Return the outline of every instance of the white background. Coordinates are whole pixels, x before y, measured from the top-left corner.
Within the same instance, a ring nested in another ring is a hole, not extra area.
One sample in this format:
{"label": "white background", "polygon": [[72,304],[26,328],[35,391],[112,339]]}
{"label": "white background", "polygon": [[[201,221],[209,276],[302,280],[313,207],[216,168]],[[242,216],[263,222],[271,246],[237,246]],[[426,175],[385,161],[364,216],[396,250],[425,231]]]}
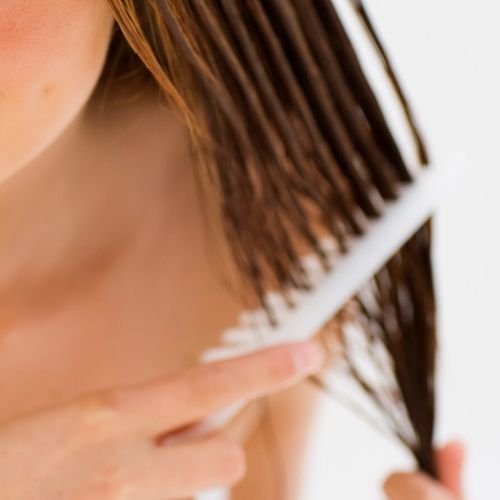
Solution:
{"label": "white background", "polygon": [[[366,4],[414,107],[430,148],[433,160],[439,164],[454,162],[458,155],[465,164],[465,172],[459,182],[455,182],[443,203],[436,221],[435,261],[440,307],[440,332],[438,441],[460,436],[467,446],[466,491],[470,500],[500,500],[500,329],[498,322],[500,308],[498,288],[500,281],[500,172],[499,165],[500,69],[500,3],[495,0],[428,0],[411,1],[391,0],[371,0]],[[346,410],[324,396],[314,427],[301,500],[362,500],[381,499],[380,484],[386,472],[412,463],[397,445],[378,435]],[[347,1],[338,1],[340,7]]]}

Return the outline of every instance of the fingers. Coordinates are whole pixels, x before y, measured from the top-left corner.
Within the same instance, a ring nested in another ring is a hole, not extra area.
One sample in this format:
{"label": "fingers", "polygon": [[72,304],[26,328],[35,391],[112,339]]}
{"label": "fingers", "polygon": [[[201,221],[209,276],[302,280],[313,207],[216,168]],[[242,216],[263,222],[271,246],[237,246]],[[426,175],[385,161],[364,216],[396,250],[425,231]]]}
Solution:
{"label": "fingers", "polygon": [[436,457],[438,470],[438,475],[442,483],[448,490],[452,492],[459,498],[462,493],[462,483],[461,479],[465,453],[463,445],[459,442],[452,442],[442,448],[436,453]]}
{"label": "fingers", "polygon": [[165,445],[170,446],[180,443],[184,443],[190,440],[196,440],[208,434],[213,434],[216,429],[224,433],[224,435],[241,444],[244,444],[264,412],[263,400],[254,400],[242,406],[237,404],[237,408],[228,407],[228,422],[224,424],[227,416],[222,416],[222,420],[218,418],[215,421],[210,417],[206,420],[182,427],[172,432],[168,432],[156,437],[156,442],[161,446]]}
{"label": "fingers", "polygon": [[391,500],[458,500],[462,498],[462,491],[461,480],[464,457],[464,446],[459,442],[452,442],[442,448],[436,452],[436,456],[438,472],[440,483],[421,473],[397,473],[390,476],[384,484],[384,490]]}
{"label": "fingers", "polygon": [[435,481],[423,474],[419,473],[394,473],[384,482],[384,490],[389,500],[458,500],[455,496],[446,490]]}
{"label": "fingers", "polygon": [[157,447],[153,449],[150,460],[144,462],[139,470],[135,470],[131,477],[136,479],[134,483],[129,486],[130,498],[153,499],[157,498],[174,499],[192,496],[201,491],[221,486],[230,486],[242,479],[246,471],[245,455],[241,446],[220,432],[219,434],[175,446]]}
{"label": "fingers", "polygon": [[[294,384],[321,368],[324,362],[324,351],[319,343],[312,341],[280,346],[232,360],[197,367],[174,377],[125,389],[105,391],[80,398],[62,409],[50,411],[48,418],[60,423],[55,426],[62,431],[70,453],[86,458],[85,467],[92,480],[86,483],[99,492],[89,498],[115,499],[180,498],[211,487],[234,484],[245,473],[245,462],[242,449],[237,440],[244,440],[252,419],[250,412],[241,413],[222,432],[180,442],[172,446],[158,446],[158,439],[162,434],[188,427],[232,405],[237,406]],[[73,457],[68,456],[67,461],[71,466]]]}
{"label": "fingers", "polygon": [[229,360],[199,366],[186,372],[168,379],[122,391],[115,401],[119,411],[125,414],[131,425],[141,428],[145,432],[159,432],[178,428],[189,424],[239,401],[247,401],[293,385],[321,368],[324,361],[324,350],[317,341],[290,344]]}

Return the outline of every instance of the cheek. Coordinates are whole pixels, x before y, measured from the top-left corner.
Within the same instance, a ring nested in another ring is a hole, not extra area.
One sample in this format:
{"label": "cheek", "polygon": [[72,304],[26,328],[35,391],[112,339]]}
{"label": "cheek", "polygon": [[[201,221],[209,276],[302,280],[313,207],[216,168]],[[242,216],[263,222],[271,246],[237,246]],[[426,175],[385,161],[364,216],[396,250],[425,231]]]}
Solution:
{"label": "cheek", "polygon": [[103,0],[29,0],[0,0],[0,88],[4,94],[13,94],[18,95],[43,85],[57,83],[57,79],[67,79],[69,71],[76,72],[75,77],[92,70],[92,62],[97,60],[105,47],[111,22],[111,16]]}
{"label": "cheek", "polygon": [[0,182],[29,161],[56,139],[83,107],[95,86],[103,65],[113,22],[112,15],[104,0],[0,0]]}

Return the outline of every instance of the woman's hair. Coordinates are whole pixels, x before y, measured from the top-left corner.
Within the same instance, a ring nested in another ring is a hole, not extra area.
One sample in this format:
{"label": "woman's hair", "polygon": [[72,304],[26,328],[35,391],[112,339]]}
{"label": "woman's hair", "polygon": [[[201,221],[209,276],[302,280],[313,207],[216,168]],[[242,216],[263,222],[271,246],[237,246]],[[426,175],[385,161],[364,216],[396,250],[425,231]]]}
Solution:
{"label": "woman's hair", "polygon": [[[272,309],[265,301],[265,291],[271,288],[283,291],[311,286],[300,259],[304,245],[328,265],[320,240],[318,226],[331,233],[341,251],[348,251],[350,239],[365,232],[372,218],[382,215],[386,202],[398,197],[400,187],[413,177],[401,153],[332,0],[107,0],[117,20],[102,82],[137,82],[157,86],[170,104],[181,112],[190,134],[198,174],[219,204],[226,237],[239,273],[272,319]],[[430,259],[430,227],[427,223],[387,264],[353,301],[355,313],[344,324],[355,322],[364,331],[365,349],[381,376],[377,381],[367,379],[357,366],[352,339],[343,334],[346,359],[352,375],[382,411],[391,430],[412,450],[422,468],[434,472],[432,453],[434,350],[434,305]],[[420,163],[427,163],[426,154],[409,109],[383,49],[360,2],[350,0],[380,56],[406,117]]]}

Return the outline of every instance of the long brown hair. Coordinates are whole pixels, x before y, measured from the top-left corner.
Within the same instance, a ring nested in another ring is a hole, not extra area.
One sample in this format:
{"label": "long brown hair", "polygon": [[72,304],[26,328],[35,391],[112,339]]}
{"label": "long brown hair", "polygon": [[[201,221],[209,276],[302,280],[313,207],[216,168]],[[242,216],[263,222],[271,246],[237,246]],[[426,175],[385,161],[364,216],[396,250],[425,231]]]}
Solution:
{"label": "long brown hair", "polygon": [[[181,112],[190,133],[198,170],[220,206],[225,232],[237,268],[273,321],[272,308],[265,301],[265,291],[272,287],[286,295],[289,289],[310,287],[307,274],[300,264],[301,249],[305,245],[328,265],[317,229],[320,225],[332,235],[341,251],[348,251],[350,239],[367,231],[371,218],[382,216],[385,204],[398,196],[401,185],[412,181],[412,174],[401,153],[333,2],[326,0],[107,0],[118,22],[103,78],[149,82],[158,87],[170,104]],[[434,392],[435,313],[430,260],[430,224],[426,224],[386,265],[354,300],[356,308],[355,320],[364,331],[368,354],[383,376],[377,383],[366,379],[357,367],[349,335],[342,336],[350,373],[381,410],[390,429],[411,449],[421,467],[434,474],[432,443]],[[360,1],[350,0],[382,60],[408,122],[420,164],[427,163],[427,155],[408,106],[387,57]],[[386,355],[381,364],[377,354],[382,346]]]}

